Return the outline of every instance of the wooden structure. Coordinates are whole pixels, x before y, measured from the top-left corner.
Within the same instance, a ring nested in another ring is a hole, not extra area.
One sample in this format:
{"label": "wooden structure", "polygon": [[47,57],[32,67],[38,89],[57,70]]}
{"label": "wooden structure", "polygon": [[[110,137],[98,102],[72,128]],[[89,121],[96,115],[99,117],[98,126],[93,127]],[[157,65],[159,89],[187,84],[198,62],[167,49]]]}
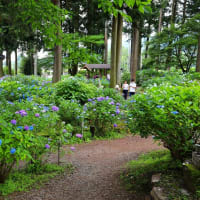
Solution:
{"label": "wooden structure", "polygon": [[110,69],[110,64],[85,64],[83,67],[83,68],[88,70],[88,78],[96,76],[101,77],[104,75],[105,76],[107,76],[108,72]]}

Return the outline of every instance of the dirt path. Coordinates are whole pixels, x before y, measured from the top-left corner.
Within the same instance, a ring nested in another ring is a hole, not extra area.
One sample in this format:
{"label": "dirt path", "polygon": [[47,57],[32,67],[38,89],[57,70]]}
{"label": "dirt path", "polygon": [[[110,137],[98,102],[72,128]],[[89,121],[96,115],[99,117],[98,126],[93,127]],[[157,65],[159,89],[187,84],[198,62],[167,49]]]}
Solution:
{"label": "dirt path", "polygon": [[[64,175],[51,180],[38,190],[39,189],[32,189],[31,191],[24,193],[16,193],[10,196],[10,199],[15,200],[138,200],[143,199],[134,196],[129,192],[126,191],[121,185],[120,179],[119,175],[126,162],[133,159],[136,159],[139,154],[161,148],[152,142],[152,138],[143,139],[138,136],[129,136],[125,138],[109,141],[96,141],[86,144],[75,145],[76,149],[74,154],[65,156],[62,160],[66,162],[71,162],[76,168],[73,174],[69,175]],[[55,155],[50,159],[56,160]]]}

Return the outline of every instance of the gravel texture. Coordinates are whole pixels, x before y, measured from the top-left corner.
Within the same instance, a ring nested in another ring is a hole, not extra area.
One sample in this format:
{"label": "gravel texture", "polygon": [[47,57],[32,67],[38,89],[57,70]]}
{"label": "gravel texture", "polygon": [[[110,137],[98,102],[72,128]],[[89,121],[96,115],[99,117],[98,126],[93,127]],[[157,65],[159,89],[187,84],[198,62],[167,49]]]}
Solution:
{"label": "gravel texture", "polygon": [[[121,172],[129,160],[137,159],[138,155],[142,153],[161,148],[161,147],[154,143],[151,137],[144,139],[138,136],[128,136],[122,139],[102,141],[94,141],[88,144],[83,144],[75,145],[75,150],[73,154],[66,154],[62,159],[63,162],[72,163],[75,168],[74,172],[71,174],[66,174],[54,178],[39,189],[33,189],[28,192],[21,192],[10,195],[8,199],[13,200],[141,200],[145,197],[137,197],[130,192],[126,191],[121,184],[120,175]],[[56,162],[56,156],[52,155],[50,159],[51,162]]]}

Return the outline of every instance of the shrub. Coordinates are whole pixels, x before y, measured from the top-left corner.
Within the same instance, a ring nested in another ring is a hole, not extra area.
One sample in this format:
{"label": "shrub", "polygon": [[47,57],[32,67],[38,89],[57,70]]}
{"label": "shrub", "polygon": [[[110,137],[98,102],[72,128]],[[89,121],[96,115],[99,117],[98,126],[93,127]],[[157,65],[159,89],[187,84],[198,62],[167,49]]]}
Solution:
{"label": "shrub", "polygon": [[61,97],[66,100],[75,100],[79,101],[82,105],[87,102],[88,99],[91,98],[95,97],[95,96],[97,89],[93,84],[88,84],[75,78],[72,77],[57,83],[56,87],[56,91],[55,94],[57,98],[61,98]]}
{"label": "shrub", "polygon": [[41,133],[44,131],[46,132],[49,129],[51,124],[57,124],[58,116],[56,113],[56,110],[42,105],[38,105],[31,102],[17,102],[13,103],[4,101],[6,102],[0,102],[1,111],[0,112],[1,117],[0,120],[0,164],[1,162],[0,171],[0,182],[4,182],[8,176],[11,170],[15,163],[21,160],[31,160],[34,162],[40,158],[51,146],[48,142],[47,137],[43,137]]}
{"label": "shrub", "polygon": [[104,88],[106,89],[102,89],[98,90],[97,95],[100,96],[107,97],[107,96],[112,97],[112,100],[113,98],[115,102],[120,102],[120,103],[124,101],[124,99],[120,93],[121,92],[116,91],[116,89],[110,88]]}
{"label": "shrub", "polygon": [[146,137],[151,134],[155,136],[155,139],[161,140],[164,144],[171,152],[173,158],[183,161],[185,157],[189,154],[191,157],[191,152],[194,144],[198,139],[200,135],[200,121],[199,123],[200,115],[200,108],[199,104],[200,94],[200,88],[198,83],[193,83],[186,87],[182,86],[172,86],[168,85],[166,86],[154,87],[150,89],[144,94],[135,95],[129,102],[128,109],[129,123],[129,127],[132,132],[139,132],[141,136]]}
{"label": "shrub", "polygon": [[104,136],[110,132],[111,131],[117,128],[117,120],[120,120],[121,111],[120,110],[120,103],[115,103],[112,98],[106,97],[99,97],[92,99],[88,99],[89,103],[85,104],[84,109],[86,112],[86,120],[87,120],[90,127],[94,127],[94,134],[97,136]]}
{"label": "shrub", "polygon": [[79,132],[80,130],[81,125],[83,118],[82,113],[83,115],[83,108],[77,101],[73,100],[62,100],[61,102],[60,100],[59,107],[60,107],[59,114],[62,121],[64,121],[66,124],[70,124],[75,128],[79,130],[73,130]]}

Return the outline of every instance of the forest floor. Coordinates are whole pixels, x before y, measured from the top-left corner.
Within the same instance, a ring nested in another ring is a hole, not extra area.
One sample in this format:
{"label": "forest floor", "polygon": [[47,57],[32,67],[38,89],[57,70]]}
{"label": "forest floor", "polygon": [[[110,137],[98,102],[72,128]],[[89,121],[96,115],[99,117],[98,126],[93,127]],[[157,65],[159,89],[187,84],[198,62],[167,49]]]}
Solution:
{"label": "forest floor", "polygon": [[[120,179],[120,174],[125,167],[125,164],[129,161],[137,158],[139,154],[162,148],[162,147],[153,142],[151,137],[144,139],[138,136],[128,136],[121,139],[100,141],[99,140],[88,143],[75,145],[76,149],[73,154],[67,154],[62,158],[62,162],[71,163],[75,168],[72,174],[64,174],[56,177],[50,180],[39,189],[32,189],[27,192],[18,192],[6,197],[10,200],[142,200],[146,197],[138,196],[128,191],[124,188]],[[51,162],[56,162],[57,156],[52,154],[49,158]]]}

